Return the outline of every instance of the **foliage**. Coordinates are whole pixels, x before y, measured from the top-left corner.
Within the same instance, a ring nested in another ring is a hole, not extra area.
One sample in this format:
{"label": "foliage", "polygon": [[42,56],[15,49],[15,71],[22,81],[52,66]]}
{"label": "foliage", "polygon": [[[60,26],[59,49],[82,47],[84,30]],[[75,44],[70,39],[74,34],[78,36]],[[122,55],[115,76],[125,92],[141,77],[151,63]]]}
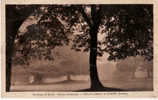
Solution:
{"label": "foliage", "polygon": [[[153,31],[152,26],[153,22],[152,17],[152,5],[121,5],[123,6],[117,5],[94,5],[97,7],[94,9],[101,9],[101,21],[99,24],[99,33],[103,35],[101,35],[102,39],[98,40],[98,44],[97,51],[98,56],[102,56],[104,52],[108,52],[110,56],[109,56],[108,60],[124,59],[129,56],[133,56],[140,55],[145,56],[148,60],[152,60],[153,50],[153,37],[152,33]],[[34,16],[38,17],[38,24],[28,26],[28,31],[22,36],[20,36],[20,43],[22,40],[25,46],[23,49],[28,55],[27,50],[29,50],[29,52],[33,52],[38,51],[37,55],[50,55],[50,50],[56,46],[61,45],[64,43],[68,44],[70,41],[70,34],[74,33],[75,36],[71,37],[73,42],[72,49],[78,51],[82,50],[86,52],[89,51],[90,45],[90,39],[89,34],[92,23],[92,15],[88,9],[92,9],[92,5],[42,5],[39,12],[34,14]],[[30,45],[39,45],[34,47],[31,51],[29,45],[31,44],[28,42],[35,42]],[[48,50],[44,50],[43,54],[41,54],[42,48],[46,48]],[[110,13],[104,12],[104,10],[108,10],[112,12]],[[50,56],[45,58],[51,58]],[[29,49],[25,48],[29,47]],[[45,51],[49,51],[49,53],[47,52]]]}
{"label": "foliage", "polygon": [[112,16],[110,20],[109,18],[109,24],[108,21],[106,26],[110,28],[107,28],[107,37],[105,38],[105,42],[107,45],[105,48],[106,50],[110,55],[109,59],[123,59],[129,56],[134,56],[138,55],[145,56],[148,60],[152,60],[153,54],[153,27],[152,29],[153,22],[152,15],[153,17],[152,11],[152,7],[150,6],[140,5],[142,6],[134,5],[136,6],[131,5],[120,7],[119,11],[117,12],[116,10],[115,13],[117,15]]}
{"label": "foliage", "polygon": [[[152,59],[153,51],[153,44],[152,46],[153,41],[153,37],[152,33],[153,31],[152,26],[153,22],[152,17],[153,16],[152,11],[152,6],[150,5],[121,5],[123,6],[117,5],[96,5],[94,6],[102,8],[101,15],[101,23],[99,23],[99,32],[103,34],[104,37],[102,41],[98,41],[98,55],[102,56],[103,51],[104,52],[108,52],[110,54],[109,59],[110,60],[123,59],[129,56],[134,56],[139,55],[146,56],[147,59],[150,60]],[[41,18],[41,20],[46,20],[43,18],[52,19],[54,18],[50,17],[55,15],[60,17],[63,16],[62,20],[63,20],[67,23],[69,23],[71,27],[69,27],[73,32],[76,31],[81,33],[77,34],[76,34],[74,39],[73,40],[73,47],[71,47],[77,51],[88,51],[90,46],[89,41],[90,40],[89,33],[91,27],[89,23],[92,21],[92,15],[90,15],[87,11],[87,13],[83,13],[84,10],[86,12],[86,8],[89,8],[95,5],[70,5],[62,6],[60,5],[56,7],[49,6],[47,10],[48,10],[46,14],[42,15],[46,17]],[[104,10],[107,10],[112,12],[110,13],[104,12]],[[84,14],[88,15],[86,18]],[[52,24],[48,23],[46,24],[50,25]],[[85,49],[81,49],[82,46]]]}
{"label": "foliage", "polygon": [[[18,34],[16,40],[17,42],[15,44],[16,47],[18,52],[16,53],[21,53],[22,56],[19,57],[19,59],[23,58],[24,61],[28,61],[34,58],[38,58],[39,60],[43,58],[47,60],[53,60],[52,52],[51,50],[55,48],[57,46],[61,46],[65,44],[68,45],[69,40],[64,31],[65,30],[58,30],[57,29],[53,31],[46,30],[42,28],[42,27],[37,24],[32,24],[27,27],[27,32],[26,32],[23,34]],[[57,25],[53,25],[51,26],[55,28],[56,27],[60,27],[60,29],[62,29],[62,25],[58,24]]]}

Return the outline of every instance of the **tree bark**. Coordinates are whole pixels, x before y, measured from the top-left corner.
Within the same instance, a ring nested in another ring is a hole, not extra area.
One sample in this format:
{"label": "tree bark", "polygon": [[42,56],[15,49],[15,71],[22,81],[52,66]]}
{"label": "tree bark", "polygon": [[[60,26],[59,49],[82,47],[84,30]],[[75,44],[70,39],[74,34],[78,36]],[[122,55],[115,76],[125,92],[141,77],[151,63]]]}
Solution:
{"label": "tree bark", "polygon": [[89,58],[90,66],[90,73],[91,89],[94,90],[98,90],[103,88],[104,87],[101,83],[99,79],[97,68],[97,47],[98,37],[98,33],[100,21],[100,19],[97,19],[101,17],[96,12],[96,8],[94,7],[92,7],[92,12],[91,12],[93,24],[91,28],[90,26],[90,54]]}
{"label": "tree bark", "polygon": [[10,91],[11,79],[11,74],[12,76],[11,71],[12,67],[11,69],[12,63],[12,56],[14,48],[14,42],[17,32],[23,21],[17,21],[13,22],[15,21],[10,21],[6,20],[6,91],[8,92]]}
{"label": "tree bark", "polygon": [[[11,64],[12,66],[11,61],[11,57],[8,56],[7,58],[8,58],[6,61],[6,92],[9,92],[10,91],[11,79]],[[7,56],[7,55],[6,54],[6,56]]]}
{"label": "tree bark", "polygon": [[[14,41],[17,34],[17,32],[21,25],[24,21],[34,10],[34,9],[38,8],[38,6],[32,7],[34,6],[30,6],[30,9],[29,6],[22,10],[24,12],[19,11],[21,10],[16,9],[16,6],[14,5],[7,5],[6,8],[6,91],[8,92],[10,91],[11,79],[11,74],[12,60],[12,56],[14,48]],[[23,14],[20,14],[21,13]]]}
{"label": "tree bark", "polygon": [[96,28],[92,28],[91,30],[91,34],[90,47],[90,54],[89,58],[90,66],[90,77],[91,85],[91,89],[97,90],[98,87],[98,89],[102,87],[103,87],[103,86],[99,80],[97,68],[97,59],[96,61],[97,57],[97,33]]}
{"label": "tree bark", "polygon": [[91,90],[99,90],[104,88],[104,87],[100,81],[99,78],[97,68],[97,50],[98,34],[99,27],[101,20],[101,9],[100,7],[99,11],[97,11],[96,6],[93,5],[91,8],[92,24],[90,27],[90,53],[89,57],[90,69],[90,74],[91,88],[90,86]]}

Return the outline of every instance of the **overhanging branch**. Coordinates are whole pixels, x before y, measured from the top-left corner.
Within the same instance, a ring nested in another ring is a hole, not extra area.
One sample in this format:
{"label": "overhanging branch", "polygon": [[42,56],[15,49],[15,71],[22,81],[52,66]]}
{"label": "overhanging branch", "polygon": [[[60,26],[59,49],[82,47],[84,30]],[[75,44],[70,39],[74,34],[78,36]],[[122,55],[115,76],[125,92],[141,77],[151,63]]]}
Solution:
{"label": "overhanging branch", "polygon": [[79,11],[80,11],[83,17],[87,23],[91,28],[92,24],[90,20],[82,7],[80,7]]}
{"label": "overhanging branch", "polygon": [[92,24],[90,20],[90,18],[88,18],[87,14],[85,12],[83,7],[81,6],[77,6],[77,7],[73,5],[71,6],[73,10],[74,9],[80,12],[85,20],[89,26],[90,28],[92,25]]}

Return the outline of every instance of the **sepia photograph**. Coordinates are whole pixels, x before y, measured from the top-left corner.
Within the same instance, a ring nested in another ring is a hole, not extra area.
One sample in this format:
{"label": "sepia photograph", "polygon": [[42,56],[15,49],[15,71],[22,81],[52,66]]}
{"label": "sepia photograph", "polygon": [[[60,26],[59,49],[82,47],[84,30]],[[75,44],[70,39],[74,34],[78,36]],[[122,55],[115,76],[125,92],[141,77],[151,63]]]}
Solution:
{"label": "sepia photograph", "polygon": [[5,92],[8,93],[41,92],[64,92],[69,93],[73,92],[77,93],[110,92],[154,92],[154,56],[153,52],[154,42],[154,27],[153,29],[154,15],[154,4],[5,4],[5,30],[5,59],[4,70],[5,78],[3,75]]}

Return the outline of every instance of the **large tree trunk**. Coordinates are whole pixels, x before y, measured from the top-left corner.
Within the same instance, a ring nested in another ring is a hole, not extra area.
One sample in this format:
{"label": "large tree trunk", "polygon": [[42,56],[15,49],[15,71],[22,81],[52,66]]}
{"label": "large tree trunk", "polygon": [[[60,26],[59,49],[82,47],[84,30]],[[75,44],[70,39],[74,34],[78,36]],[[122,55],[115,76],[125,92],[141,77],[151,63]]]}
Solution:
{"label": "large tree trunk", "polygon": [[14,43],[17,33],[18,30],[22,23],[23,23],[24,19],[22,21],[19,17],[19,20],[17,20],[14,19],[16,16],[17,18],[18,19],[18,17],[14,12],[14,7],[10,6],[12,7],[6,7],[6,91],[8,92],[10,91],[11,79],[11,74],[12,76],[11,72],[12,62],[12,58],[14,47]]}
{"label": "large tree trunk", "polygon": [[[90,65],[90,74],[91,88],[92,89],[96,90],[98,88],[103,87],[103,86],[99,80],[97,68],[97,34],[95,33],[92,33],[96,35],[92,35],[91,38],[90,45],[91,43],[90,50],[90,55],[89,59]],[[95,32],[95,29],[90,29],[93,31],[91,32]]]}
{"label": "large tree trunk", "polygon": [[92,15],[93,24],[92,27],[90,29],[90,40],[91,38],[90,43],[90,54],[89,58],[90,68],[90,73],[91,89],[94,90],[98,90],[104,87],[99,80],[97,68],[97,49],[98,35],[98,31],[100,22],[97,18],[97,15],[95,10],[97,9],[93,8],[92,9],[92,13],[91,11]]}
{"label": "large tree trunk", "polygon": [[6,20],[6,90],[7,92],[10,91],[11,79],[11,72],[12,60],[12,56],[14,48],[14,42],[17,32],[23,21],[19,21],[13,22],[15,21]]}
{"label": "large tree trunk", "polygon": [[[11,79],[11,64],[12,66],[11,61],[11,57],[7,57],[6,62],[6,92],[9,92],[10,91]],[[7,55],[6,54],[6,56],[7,56]]]}
{"label": "large tree trunk", "polygon": [[16,6],[14,5],[7,5],[6,8],[6,91],[8,92],[10,91],[11,79],[11,72],[12,60],[12,56],[14,48],[14,41],[17,34],[17,32],[21,25],[24,21],[38,6],[37,7],[29,6],[21,10],[16,9]]}
{"label": "large tree trunk", "polygon": [[99,80],[97,68],[96,61],[96,51],[92,49],[90,51],[90,77],[91,85],[91,89],[97,90],[97,88],[103,87],[103,86]]}
{"label": "large tree trunk", "polygon": [[11,79],[11,74],[12,58],[13,50],[14,46],[12,45],[14,45],[14,41],[18,30],[20,26],[22,23],[21,21],[17,21],[16,19],[16,22],[14,18],[17,16],[14,11],[15,11],[14,8],[16,7],[12,6],[6,6],[6,91],[8,92],[10,91]]}

